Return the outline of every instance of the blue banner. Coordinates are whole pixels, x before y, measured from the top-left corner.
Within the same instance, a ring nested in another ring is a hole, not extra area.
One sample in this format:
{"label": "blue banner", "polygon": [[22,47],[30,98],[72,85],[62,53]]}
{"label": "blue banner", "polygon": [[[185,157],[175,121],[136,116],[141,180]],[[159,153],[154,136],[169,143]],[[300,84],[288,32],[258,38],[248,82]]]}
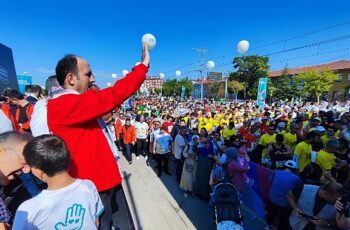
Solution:
{"label": "blue banner", "polygon": [[25,86],[28,85],[32,85],[32,77],[28,75],[17,75],[18,86],[19,90],[22,94],[25,92]]}
{"label": "blue banner", "polygon": [[186,88],[185,86],[182,86],[181,95],[181,97],[184,97],[185,96]]}
{"label": "blue banner", "polygon": [[268,78],[260,78],[259,80],[258,91],[257,100],[257,104],[259,107],[260,108],[264,108],[265,106],[265,101],[267,93]]}

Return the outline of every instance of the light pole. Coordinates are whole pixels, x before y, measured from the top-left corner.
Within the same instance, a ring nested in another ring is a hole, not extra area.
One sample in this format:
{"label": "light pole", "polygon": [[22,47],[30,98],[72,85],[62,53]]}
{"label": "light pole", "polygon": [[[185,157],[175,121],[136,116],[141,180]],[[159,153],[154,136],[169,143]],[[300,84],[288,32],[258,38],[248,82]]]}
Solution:
{"label": "light pole", "polygon": [[227,102],[227,98],[228,88],[228,77],[230,76],[226,75],[224,76],[223,76],[225,80],[225,104]]}
{"label": "light pole", "polygon": [[203,85],[204,78],[203,77],[203,72],[207,69],[211,70],[212,69],[215,67],[215,63],[212,61],[208,61],[205,67],[204,56],[204,54],[209,51],[207,49],[202,47],[203,48],[192,48],[193,51],[200,53],[201,57],[201,62],[200,67],[197,71],[201,72],[200,73],[201,81],[201,101],[203,101],[204,92]]}
{"label": "light pole", "polygon": [[159,76],[159,77],[161,80],[161,99],[162,97],[162,92],[163,84],[163,80],[165,76],[165,74],[164,73],[160,73]]}

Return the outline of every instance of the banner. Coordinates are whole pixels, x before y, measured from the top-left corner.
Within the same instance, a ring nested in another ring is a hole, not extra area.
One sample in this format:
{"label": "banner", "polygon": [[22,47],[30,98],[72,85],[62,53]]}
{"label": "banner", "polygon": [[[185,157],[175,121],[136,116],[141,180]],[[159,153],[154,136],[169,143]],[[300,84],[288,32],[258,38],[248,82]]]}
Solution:
{"label": "banner", "polygon": [[28,85],[32,85],[32,77],[28,75],[17,75],[18,86],[19,90],[23,95],[25,91],[25,86]]}
{"label": "banner", "polygon": [[186,87],[184,86],[182,86],[181,95],[181,97],[185,97]]}
{"label": "banner", "polygon": [[257,101],[257,105],[259,106],[259,110],[260,109],[265,107],[265,101],[267,93],[268,78],[260,78],[259,80],[258,90]]}

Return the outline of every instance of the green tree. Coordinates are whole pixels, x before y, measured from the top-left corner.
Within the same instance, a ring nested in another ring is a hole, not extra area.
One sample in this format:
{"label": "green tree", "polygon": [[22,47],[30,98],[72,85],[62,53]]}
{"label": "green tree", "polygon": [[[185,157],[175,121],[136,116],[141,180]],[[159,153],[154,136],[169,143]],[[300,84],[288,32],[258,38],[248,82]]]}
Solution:
{"label": "green tree", "polygon": [[267,91],[268,95],[270,99],[270,103],[271,103],[274,96],[278,94],[276,94],[277,89],[276,85],[275,85],[271,79],[272,78],[268,78]]}
{"label": "green tree", "polygon": [[296,83],[298,83],[307,94],[316,98],[318,103],[319,103],[320,97],[323,93],[328,91],[332,85],[333,83],[337,78],[337,74],[336,74],[328,69],[324,69],[319,71],[309,69],[295,77]]}
{"label": "green tree", "polygon": [[233,65],[236,71],[230,74],[230,80],[235,80],[247,84],[248,94],[249,97],[254,98],[257,96],[257,84],[260,78],[268,76],[269,68],[268,62],[269,58],[264,56],[254,55],[253,56],[249,56],[235,57],[233,61]]}
{"label": "green tree", "polygon": [[224,82],[214,82],[207,85],[207,95],[210,97],[216,96],[216,97],[220,98],[224,97],[225,90],[225,86]]}
{"label": "green tree", "polygon": [[[185,94],[188,96],[191,94],[192,88],[192,82],[188,78],[184,78],[179,81],[176,79],[167,80],[163,85],[162,92],[163,90],[163,96],[181,96],[182,86],[185,86],[186,90]],[[158,89],[157,91],[159,91]]]}
{"label": "green tree", "polygon": [[227,86],[229,91],[234,93],[234,94],[238,95],[238,93],[246,89],[246,83],[242,83],[238,81],[234,80],[230,80],[232,81],[228,81],[228,86]]}

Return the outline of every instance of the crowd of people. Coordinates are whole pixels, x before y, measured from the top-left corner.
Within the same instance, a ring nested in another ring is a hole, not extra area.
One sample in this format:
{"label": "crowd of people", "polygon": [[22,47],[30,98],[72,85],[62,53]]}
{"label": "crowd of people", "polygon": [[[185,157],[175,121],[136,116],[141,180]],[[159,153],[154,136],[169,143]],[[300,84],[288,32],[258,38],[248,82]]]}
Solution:
{"label": "crowd of people", "polygon": [[[118,228],[112,221],[115,210],[115,195],[122,181],[116,161],[124,156],[130,165],[141,157],[147,162],[157,161],[156,170],[158,177],[173,175],[186,196],[195,195],[204,200],[210,200],[210,195],[218,183],[231,183],[237,189],[245,205],[244,195],[252,189],[252,182],[247,175],[251,164],[257,164],[273,170],[270,185],[269,197],[265,204],[267,228],[286,229],[345,229],[350,227],[348,208],[350,181],[349,173],[350,153],[350,106],[349,102],[317,103],[293,101],[289,102],[279,101],[259,109],[254,101],[236,102],[213,101],[177,98],[152,98],[134,97],[131,108],[126,110],[121,104],[137,91],[145,78],[149,63],[148,49],[144,45],[142,63],[134,68],[128,75],[111,87],[100,89],[94,84],[95,79],[88,62],[81,57],[69,55],[59,61],[56,68],[56,76],[48,77],[45,98],[38,86],[28,87],[24,96],[15,89],[6,89],[3,93],[0,112],[0,182],[1,186],[0,207],[0,221],[16,229],[105,229]],[[169,160],[174,161],[176,167],[170,168]]]}
{"label": "crowd of people", "polygon": [[[153,99],[139,98],[134,100],[133,109],[116,111],[109,124],[116,137],[115,141],[120,150],[125,150],[127,160],[132,164],[132,153],[134,152],[137,160],[141,155],[147,159],[152,158],[156,160],[158,175],[176,173],[176,179],[185,196],[193,194],[208,201],[214,186],[221,182],[231,182],[242,195],[252,187],[248,174],[251,162],[273,170],[270,187],[269,198],[266,202],[266,222],[269,227],[280,229],[333,229],[349,227],[345,202],[339,198],[345,199],[349,188],[350,138],[350,115],[348,102],[331,104],[324,102],[318,105],[314,103],[276,102],[260,110],[253,100],[242,103],[202,102],[196,100],[173,98]],[[168,165],[169,159],[174,160],[176,167],[170,171]]]}

